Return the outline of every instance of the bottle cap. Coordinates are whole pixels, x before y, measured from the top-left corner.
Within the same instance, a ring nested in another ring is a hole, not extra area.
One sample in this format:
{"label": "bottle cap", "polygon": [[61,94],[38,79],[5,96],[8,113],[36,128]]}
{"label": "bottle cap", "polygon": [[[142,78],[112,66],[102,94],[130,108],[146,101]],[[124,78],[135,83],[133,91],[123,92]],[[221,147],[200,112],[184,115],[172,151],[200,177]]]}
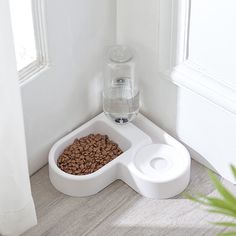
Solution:
{"label": "bottle cap", "polygon": [[133,58],[133,54],[130,48],[126,46],[122,45],[114,45],[109,51],[108,55],[110,60],[114,62],[120,63],[124,63],[129,61]]}

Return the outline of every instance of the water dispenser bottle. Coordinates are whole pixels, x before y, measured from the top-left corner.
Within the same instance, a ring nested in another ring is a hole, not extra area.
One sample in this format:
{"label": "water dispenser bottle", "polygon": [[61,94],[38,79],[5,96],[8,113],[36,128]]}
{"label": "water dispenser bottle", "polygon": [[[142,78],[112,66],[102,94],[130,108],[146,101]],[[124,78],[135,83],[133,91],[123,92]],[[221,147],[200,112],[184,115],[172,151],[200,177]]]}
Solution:
{"label": "water dispenser bottle", "polygon": [[121,45],[117,45],[110,48],[107,55],[105,69],[105,74],[103,96],[103,110],[105,114],[117,124],[125,124],[131,121],[135,118],[139,111],[139,91],[137,86],[135,82],[135,65],[133,51],[126,46]]}

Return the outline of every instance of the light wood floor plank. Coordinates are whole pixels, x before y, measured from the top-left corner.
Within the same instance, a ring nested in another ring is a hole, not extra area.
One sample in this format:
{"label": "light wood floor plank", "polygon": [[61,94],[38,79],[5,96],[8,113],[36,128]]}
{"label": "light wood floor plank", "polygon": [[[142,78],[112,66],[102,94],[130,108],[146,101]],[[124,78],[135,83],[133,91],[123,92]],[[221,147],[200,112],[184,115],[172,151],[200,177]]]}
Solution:
{"label": "light wood floor plank", "polygon": [[[120,236],[124,235],[137,236],[155,235],[160,236],[200,236],[204,235],[208,236],[215,235],[226,230],[212,225],[208,223],[210,221],[223,220],[223,216],[207,214],[199,205],[192,202],[180,195],[172,199],[164,200],[160,200],[148,199],[141,196],[121,181],[116,181],[101,192],[93,196],[84,198],[73,198],[65,195],[54,189],[49,180],[47,165],[31,177],[32,190],[37,212],[38,220],[38,225],[33,228],[24,234],[24,236],[83,236],[87,235],[92,236]],[[201,193],[209,195],[215,195],[216,193],[203,166],[193,161],[192,166],[191,181],[186,191],[189,193]],[[236,187],[225,181],[223,182],[236,193]]]}

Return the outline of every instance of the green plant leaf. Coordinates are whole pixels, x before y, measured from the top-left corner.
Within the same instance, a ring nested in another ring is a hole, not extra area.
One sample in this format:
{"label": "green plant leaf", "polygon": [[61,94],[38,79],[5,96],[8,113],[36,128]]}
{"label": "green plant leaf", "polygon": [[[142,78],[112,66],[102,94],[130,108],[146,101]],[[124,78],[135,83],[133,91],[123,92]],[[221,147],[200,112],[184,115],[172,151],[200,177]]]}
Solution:
{"label": "green plant leaf", "polygon": [[[224,186],[218,179],[216,175],[209,171],[209,175],[215,187],[221,196],[223,198],[212,197],[201,195],[194,197],[187,194],[185,196],[189,199],[193,201],[208,207],[210,207],[206,210],[211,213],[221,214],[227,216],[234,218],[236,221],[236,198],[231,192],[227,190]],[[226,227],[236,227],[236,222],[212,222],[212,224],[213,224]],[[217,234],[220,236],[236,236],[236,232],[226,232],[224,233]],[[231,164],[231,169],[236,180],[236,167],[232,166]]]}
{"label": "green plant leaf", "polygon": [[236,218],[236,214],[233,213],[226,210],[218,209],[211,209],[207,210],[208,212],[213,213],[220,214],[228,216],[235,218]]}
{"label": "green plant leaf", "polygon": [[236,180],[236,166],[235,168],[232,164],[231,166],[231,170]]}
{"label": "green plant leaf", "polygon": [[190,195],[186,194],[185,196],[189,199],[205,206],[212,207],[212,208],[216,208],[216,210],[220,210],[227,211],[231,213],[231,215],[235,215],[236,217],[236,206],[235,206],[232,204],[225,201],[225,200],[213,197],[209,197],[201,195],[200,194],[195,197],[194,197]]}
{"label": "green plant leaf", "polygon": [[199,199],[201,197],[197,196],[199,197],[194,197],[188,194],[184,194],[184,196],[190,200],[195,202],[198,203],[208,206],[209,205],[205,200],[203,197],[204,201]]}
{"label": "green plant leaf", "polygon": [[230,222],[211,222],[209,223],[221,226],[232,227],[236,227],[236,223]]}
{"label": "green plant leaf", "polygon": [[229,202],[225,200],[213,197],[203,197],[208,201],[208,205],[211,206],[223,209],[225,209],[231,212],[236,213],[236,202],[235,205],[230,202]]}
{"label": "green plant leaf", "polygon": [[225,233],[221,233],[217,235],[219,236],[236,236],[236,232],[227,232]]}
{"label": "green plant leaf", "polygon": [[215,186],[218,191],[226,201],[234,205],[235,207],[236,205],[236,199],[222,184],[218,179],[216,175],[211,172],[209,172],[210,177]]}

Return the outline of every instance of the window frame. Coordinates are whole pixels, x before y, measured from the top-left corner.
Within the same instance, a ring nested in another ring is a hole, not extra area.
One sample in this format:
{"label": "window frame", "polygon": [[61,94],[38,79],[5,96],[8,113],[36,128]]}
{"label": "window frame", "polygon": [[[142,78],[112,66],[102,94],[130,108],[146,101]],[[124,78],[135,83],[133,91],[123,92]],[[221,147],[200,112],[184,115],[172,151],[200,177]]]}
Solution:
{"label": "window frame", "polygon": [[36,53],[36,60],[31,63],[22,69],[18,71],[19,80],[20,84],[21,84],[36,76],[41,72],[48,68],[49,64],[48,49],[47,40],[46,27],[45,6],[45,0],[31,0],[32,2],[32,14],[34,30],[35,37]]}

